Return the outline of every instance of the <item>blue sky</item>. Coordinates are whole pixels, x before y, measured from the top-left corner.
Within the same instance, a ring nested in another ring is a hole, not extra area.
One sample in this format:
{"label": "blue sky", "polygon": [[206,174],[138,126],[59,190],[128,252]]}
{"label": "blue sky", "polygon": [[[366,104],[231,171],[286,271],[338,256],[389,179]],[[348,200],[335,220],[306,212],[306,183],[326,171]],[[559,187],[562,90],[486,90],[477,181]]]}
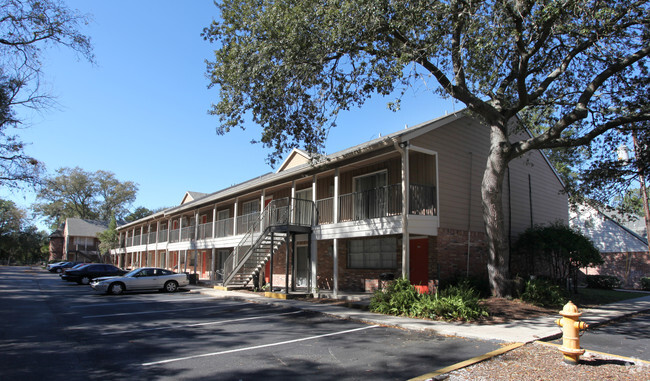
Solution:
{"label": "blue sky", "polygon": [[[264,161],[270,151],[249,141],[259,138],[261,129],[253,124],[246,125],[246,131],[234,130],[222,137],[214,132],[219,119],[206,113],[212,103],[217,101],[218,89],[207,89],[209,82],[205,75],[205,59],[211,59],[216,46],[203,40],[199,33],[219,14],[212,0],[174,1],[66,0],[68,6],[90,16],[92,20],[81,32],[91,37],[97,62],[94,66],[65,49],[55,47],[46,51],[44,58],[45,87],[58,101],[57,107],[36,114],[20,113],[30,127],[19,132],[24,141],[30,143],[26,152],[44,163],[49,174],[62,167],[80,167],[87,171],[107,170],[113,172],[120,181],[134,181],[140,186],[134,207],[143,206],[151,209],[177,205],[187,190],[209,193],[272,171]],[[392,98],[375,97],[362,108],[351,110],[339,116],[338,126],[331,131],[325,150],[331,153],[433,118],[463,107],[421,90],[416,93],[408,93],[399,112],[391,112],[385,106]],[[1,194],[27,208],[35,199],[32,191],[11,195]]]}

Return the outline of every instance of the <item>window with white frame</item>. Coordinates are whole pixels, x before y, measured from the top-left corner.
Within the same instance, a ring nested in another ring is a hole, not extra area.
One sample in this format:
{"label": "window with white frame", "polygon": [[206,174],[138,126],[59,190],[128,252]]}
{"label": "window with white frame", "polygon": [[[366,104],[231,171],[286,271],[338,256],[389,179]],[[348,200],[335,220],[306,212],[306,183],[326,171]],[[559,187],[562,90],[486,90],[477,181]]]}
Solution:
{"label": "window with white frame", "polygon": [[348,241],[348,268],[369,269],[394,269],[397,265],[397,239],[394,237],[383,237],[372,239],[357,239]]}
{"label": "window with white frame", "polygon": [[242,205],[242,210],[241,215],[246,215],[258,212],[260,211],[260,201],[258,200],[251,200],[253,201],[243,202]]}

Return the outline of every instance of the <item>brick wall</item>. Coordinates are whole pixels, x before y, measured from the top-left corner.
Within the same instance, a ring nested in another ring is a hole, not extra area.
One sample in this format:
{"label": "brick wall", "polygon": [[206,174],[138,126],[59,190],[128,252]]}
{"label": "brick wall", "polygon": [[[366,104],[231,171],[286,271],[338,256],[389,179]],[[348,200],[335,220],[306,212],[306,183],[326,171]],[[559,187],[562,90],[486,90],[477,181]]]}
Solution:
{"label": "brick wall", "polygon": [[63,248],[64,240],[61,236],[60,238],[51,238],[49,242],[49,261],[57,260],[61,260],[63,255]]}
{"label": "brick wall", "polygon": [[593,268],[589,268],[584,272],[588,275],[612,275],[618,277],[623,283],[622,287],[632,289],[641,289],[640,279],[643,277],[650,277],[650,256],[648,252],[611,253],[602,253],[604,264]]}
{"label": "brick wall", "polygon": [[[430,257],[429,270],[431,279],[449,280],[459,276],[466,276],[468,267],[468,236],[467,231],[440,228],[437,237],[430,237],[429,243],[430,247]],[[470,241],[469,262],[469,275],[477,277],[487,277],[487,263],[488,255],[486,233],[478,232],[471,232],[469,237]]]}

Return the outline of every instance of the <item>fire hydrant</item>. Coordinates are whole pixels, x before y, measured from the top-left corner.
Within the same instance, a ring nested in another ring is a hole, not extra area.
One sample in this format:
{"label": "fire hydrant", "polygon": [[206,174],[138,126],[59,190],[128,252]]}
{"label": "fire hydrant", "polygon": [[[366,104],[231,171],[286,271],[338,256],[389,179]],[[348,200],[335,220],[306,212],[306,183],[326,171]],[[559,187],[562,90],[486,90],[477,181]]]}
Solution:
{"label": "fire hydrant", "polygon": [[578,309],[576,305],[569,301],[559,313],[564,317],[556,320],[556,324],[563,328],[563,344],[559,349],[564,355],[564,362],[571,364],[577,364],[579,360],[580,355],[584,354],[585,350],[580,348],[580,343],[579,332],[589,327],[589,325],[579,320],[579,318],[582,314]]}

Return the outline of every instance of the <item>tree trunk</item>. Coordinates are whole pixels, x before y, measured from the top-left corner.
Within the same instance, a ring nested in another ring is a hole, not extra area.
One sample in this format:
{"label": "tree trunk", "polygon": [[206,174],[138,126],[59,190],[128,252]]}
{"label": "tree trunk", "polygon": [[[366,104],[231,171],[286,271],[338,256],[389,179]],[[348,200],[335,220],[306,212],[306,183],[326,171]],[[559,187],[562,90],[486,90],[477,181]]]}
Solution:
{"label": "tree trunk", "polygon": [[492,295],[498,297],[505,297],[510,295],[509,278],[509,249],[507,233],[505,230],[503,204],[502,200],[503,182],[508,163],[508,147],[507,138],[498,127],[491,127],[490,148],[485,171],[482,180],[481,189],[483,216],[485,225],[489,251],[487,268]]}

